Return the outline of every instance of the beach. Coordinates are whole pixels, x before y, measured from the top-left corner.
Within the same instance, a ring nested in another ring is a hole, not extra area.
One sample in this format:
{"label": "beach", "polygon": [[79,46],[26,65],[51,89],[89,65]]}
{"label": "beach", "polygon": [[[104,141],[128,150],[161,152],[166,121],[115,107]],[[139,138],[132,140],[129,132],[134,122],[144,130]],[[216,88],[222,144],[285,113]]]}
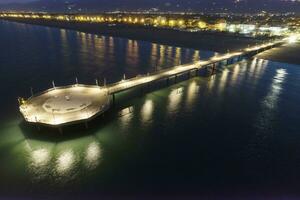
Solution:
{"label": "beach", "polygon": [[271,60],[273,61],[300,65],[300,59],[299,55],[300,49],[300,42],[296,43],[290,44],[288,44],[268,50],[256,56],[261,59]]}

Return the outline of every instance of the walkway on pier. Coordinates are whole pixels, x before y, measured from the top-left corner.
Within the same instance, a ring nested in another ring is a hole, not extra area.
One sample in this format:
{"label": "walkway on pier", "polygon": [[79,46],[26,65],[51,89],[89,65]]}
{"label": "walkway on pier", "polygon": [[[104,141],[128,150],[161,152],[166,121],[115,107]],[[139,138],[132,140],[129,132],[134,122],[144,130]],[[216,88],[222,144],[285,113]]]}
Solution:
{"label": "walkway on pier", "polygon": [[253,47],[244,49],[243,51],[231,53],[226,53],[228,54],[212,57],[211,59],[204,61],[198,61],[194,63],[176,66],[168,69],[151,74],[139,76],[131,79],[125,80],[109,85],[106,87],[111,95],[126,90],[142,85],[164,79],[167,79],[171,77],[174,77],[181,74],[188,73],[192,71],[196,71],[202,68],[209,67],[215,68],[219,63],[227,63],[224,65],[233,64],[233,59],[238,58],[237,61],[241,61],[242,57],[250,57],[264,51],[285,43],[282,41],[278,41],[272,42],[266,44],[260,45]]}

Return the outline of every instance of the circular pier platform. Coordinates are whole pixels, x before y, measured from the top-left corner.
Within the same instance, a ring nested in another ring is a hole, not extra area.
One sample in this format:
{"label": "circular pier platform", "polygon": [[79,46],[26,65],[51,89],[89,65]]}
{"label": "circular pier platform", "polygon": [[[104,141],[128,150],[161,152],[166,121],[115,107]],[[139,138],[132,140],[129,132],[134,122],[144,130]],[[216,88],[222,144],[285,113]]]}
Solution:
{"label": "circular pier platform", "polygon": [[51,89],[35,95],[24,101],[20,106],[20,110],[26,121],[32,123],[36,123],[54,127],[61,127],[61,126],[85,122],[103,113],[110,108],[110,97],[107,89],[96,86],[80,85],[76,84],[71,86],[51,88]]}

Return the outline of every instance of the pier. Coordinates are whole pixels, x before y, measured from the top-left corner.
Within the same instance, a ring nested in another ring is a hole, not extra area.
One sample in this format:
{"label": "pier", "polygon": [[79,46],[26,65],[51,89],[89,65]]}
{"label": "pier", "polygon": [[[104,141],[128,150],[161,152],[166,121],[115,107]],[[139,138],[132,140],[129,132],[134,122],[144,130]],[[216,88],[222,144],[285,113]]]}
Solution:
{"label": "pier", "polygon": [[87,122],[109,110],[115,103],[115,95],[118,93],[141,86],[149,86],[158,81],[166,81],[168,86],[170,79],[178,80],[176,79],[185,74],[188,78],[190,77],[197,76],[203,70],[210,73],[215,73],[218,68],[236,63],[248,58],[250,58],[259,53],[264,51],[286,43],[288,39],[284,39],[279,41],[275,41],[247,48],[239,51],[216,56],[204,61],[199,61],[189,64],[180,65],[150,74],[142,75],[126,80],[124,75],[123,80],[109,85],[99,86],[97,80],[95,85],[84,85],[77,82],[73,85],[58,87],[57,88],[53,82],[53,87],[40,93],[34,94],[28,99],[19,98],[19,108],[26,122],[38,125],[53,127],[61,129],[63,126],[80,123],[84,123],[88,127]]}

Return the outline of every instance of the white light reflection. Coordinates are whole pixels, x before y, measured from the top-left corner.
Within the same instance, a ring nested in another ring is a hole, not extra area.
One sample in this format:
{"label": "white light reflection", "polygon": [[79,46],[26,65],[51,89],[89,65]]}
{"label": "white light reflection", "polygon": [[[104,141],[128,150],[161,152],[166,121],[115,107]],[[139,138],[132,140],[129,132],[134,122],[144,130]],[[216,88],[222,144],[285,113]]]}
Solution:
{"label": "white light reflection", "polygon": [[144,103],[144,104],[141,110],[141,115],[143,123],[144,122],[146,122],[150,120],[153,112],[154,104],[153,106],[153,101],[149,99]]}
{"label": "white light reflection", "polygon": [[278,99],[280,95],[282,90],[282,86],[286,78],[287,74],[286,69],[277,69],[271,85],[270,90],[266,97],[263,100],[261,104],[261,111],[259,112],[254,125],[256,129],[256,133],[251,141],[250,139],[249,147],[251,144],[251,155],[250,155],[253,159],[257,159],[264,158],[264,155],[262,155],[269,147],[269,140],[272,135],[274,127],[274,121],[276,121],[275,117],[276,117]]}
{"label": "white light reflection", "polygon": [[27,160],[28,158],[28,168],[27,168],[31,174],[32,181],[39,181],[49,176],[49,172],[51,163],[52,156],[51,151],[52,153],[53,146],[48,143],[41,143],[37,141],[29,140],[25,140],[25,150],[27,151],[28,155]]}
{"label": "white light reflection", "polygon": [[275,112],[276,112],[278,99],[282,89],[282,84],[283,84],[286,77],[287,73],[285,69],[277,69],[273,81],[271,85],[270,90],[266,97],[264,98],[262,102],[261,111],[258,116],[257,120],[256,125],[255,125],[258,130],[258,133],[261,134],[269,133],[272,128],[272,124]]}
{"label": "white light reflection", "polygon": [[73,151],[72,150],[68,150],[66,151],[61,153],[58,157],[56,161],[56,169],[59,174],[64,174],[71,170],[75,161],[75,156]]}
{"label": "white light reflection", "polygon": [[179,87],[181,88],[173,89],[171,92],[169,96],[169,101],[168,110],[172,112],[173,111],[177,110],[180,103],[182,99],[183,91],[184,90],[183,87]]}
{"label": "white light reflection", "polygon": [[86,163],[88,167],[88,168],[92,169],[96,168],[99,164],[102,153],[102,150],[99,143],[95,142],[92,142],[88,147],[85,153],[85,157]]}
{"label": "white light reflection", "polygon": [[279,95],[280,95],[282,89],[282,85],[286,77],[287,73],[285,69],[277,69],[276,72],[276,74],[273,80],[273,82],[271,86],[271,90],[270,91],[266,97],[263,102],[264,107],[268,109],[273,109],[276,107]]}
{"label": "white light reflection", "polygon": [[32,151],[31,155],[32,161],[33,166],[37,167],[46,166],[50,160],[50,153],[47,149],[43,148],[40,149]]}

